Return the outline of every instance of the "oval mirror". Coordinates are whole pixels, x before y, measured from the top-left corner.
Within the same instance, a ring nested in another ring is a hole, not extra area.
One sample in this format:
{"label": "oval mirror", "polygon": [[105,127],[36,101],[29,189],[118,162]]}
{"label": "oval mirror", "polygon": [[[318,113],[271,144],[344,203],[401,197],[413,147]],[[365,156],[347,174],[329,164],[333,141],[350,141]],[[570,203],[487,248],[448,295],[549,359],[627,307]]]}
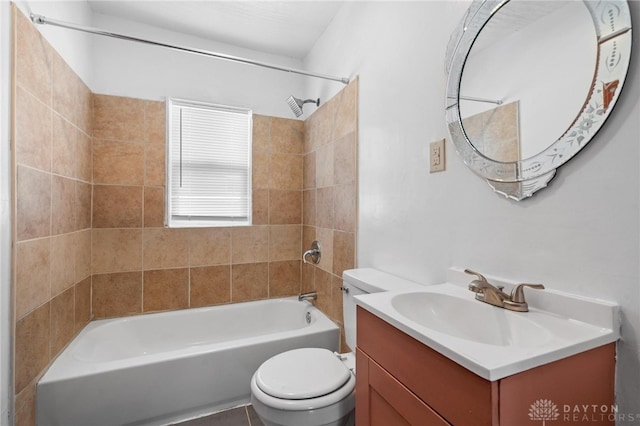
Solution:
{"label": "oval mirror", "polygon": [[446,60],[448,71],[446,114],[450,135],[458,153],[468,167],[484,178],[495,191],[511,199],[520,200],[545,187],[555,174],[557,168],[575,155],[590,141],[609,115],[621,91],[629,63],[631,47],[631,22],[627,1],[587,1],[475,0],[450,39]]}

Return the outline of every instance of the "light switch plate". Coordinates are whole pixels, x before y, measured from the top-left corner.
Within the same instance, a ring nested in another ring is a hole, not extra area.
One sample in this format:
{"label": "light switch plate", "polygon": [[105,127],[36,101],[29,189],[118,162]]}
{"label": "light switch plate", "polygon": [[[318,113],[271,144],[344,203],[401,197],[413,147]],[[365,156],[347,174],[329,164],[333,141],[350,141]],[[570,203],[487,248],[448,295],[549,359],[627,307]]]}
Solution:
{"label": "light switch plate", "polygon": [[444,139],[430,143],[430,173],[439,172],[445,170],[445,139]]}

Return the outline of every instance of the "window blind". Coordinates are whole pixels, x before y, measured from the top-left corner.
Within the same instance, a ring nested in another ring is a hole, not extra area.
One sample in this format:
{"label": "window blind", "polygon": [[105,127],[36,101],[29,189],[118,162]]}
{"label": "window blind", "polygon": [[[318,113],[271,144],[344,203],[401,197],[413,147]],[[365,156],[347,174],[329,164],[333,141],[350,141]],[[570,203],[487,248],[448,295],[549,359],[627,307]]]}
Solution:
{"label": "window blind", "polygon": [[168,113],[167,186],[167,221],[169,227],[251,225],[251,128],[252,114],[250,110],[238,108],[172,99],[167,100]]}

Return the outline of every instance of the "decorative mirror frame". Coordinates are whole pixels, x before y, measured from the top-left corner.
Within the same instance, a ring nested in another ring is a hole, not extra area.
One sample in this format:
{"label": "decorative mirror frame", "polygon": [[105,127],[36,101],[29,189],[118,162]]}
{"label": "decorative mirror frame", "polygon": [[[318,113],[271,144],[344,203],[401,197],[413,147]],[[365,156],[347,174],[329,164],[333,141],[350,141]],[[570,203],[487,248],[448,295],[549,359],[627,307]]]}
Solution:
{"label": "decorative mirror frame", "polygon": [[473,44],[480,32],[491,18],[511,0],[474,0],[456,29],[451,36],[447,50],[446,65],[448,76],[446,95],[446,118],[450,135],[458,154],[470,169],[485,179],[495,192],[517,201],[531,196],[535,192],[545,187],[554,176],[558,168],[578,153],[594,136],[609,116],[620,94],[628,69],[631,51],[631,19],[627,0],[593,1],[584,0],[594,22],[597,47],[597,63],[590,91],[580,112],[564,133],[543,151],[529,158],[513,162],[498,162],[481,154],[471,142],[463,126],[459,105],[459,92],[464,66]]}

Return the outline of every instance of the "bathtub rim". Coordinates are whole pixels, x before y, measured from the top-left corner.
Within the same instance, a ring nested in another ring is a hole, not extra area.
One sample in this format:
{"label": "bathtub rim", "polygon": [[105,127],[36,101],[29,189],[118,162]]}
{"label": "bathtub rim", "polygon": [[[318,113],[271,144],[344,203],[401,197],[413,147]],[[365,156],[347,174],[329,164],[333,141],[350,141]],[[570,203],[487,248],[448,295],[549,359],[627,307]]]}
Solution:
{"label": "bathtub rim", "polygon": [[[311,329],[320,332],[339,328],[340,327],[318,308],[308,301],[298,301],[296,297],[283,297],[217,305],[160,312],[145,313],[122,317],[107,318],[91,321],[82,329],[50,365],[37,384],[47,384],[100,374],[108,371],[132,369],[140,366],[161,363],[169,359],[186,358],[225,350],[231,346],[235,348],[242,348],[274,340],[274,336],[283,339],[302,334],[306,334]],[[82,337],[101,326],[114,323],[125,323],[155,316],[164,316],[169,317],[208,311],[215,309],[222,309],[226,310],[237,309],[249,304],[275,304],[283,301],[288,302],[302,303],[306,305],[304,309],[315,314],[316,320],[307,327],[280,331],[221,342],[194,346],[110,361],[88,362],[74,356],[74,351],[80,343]]]}

